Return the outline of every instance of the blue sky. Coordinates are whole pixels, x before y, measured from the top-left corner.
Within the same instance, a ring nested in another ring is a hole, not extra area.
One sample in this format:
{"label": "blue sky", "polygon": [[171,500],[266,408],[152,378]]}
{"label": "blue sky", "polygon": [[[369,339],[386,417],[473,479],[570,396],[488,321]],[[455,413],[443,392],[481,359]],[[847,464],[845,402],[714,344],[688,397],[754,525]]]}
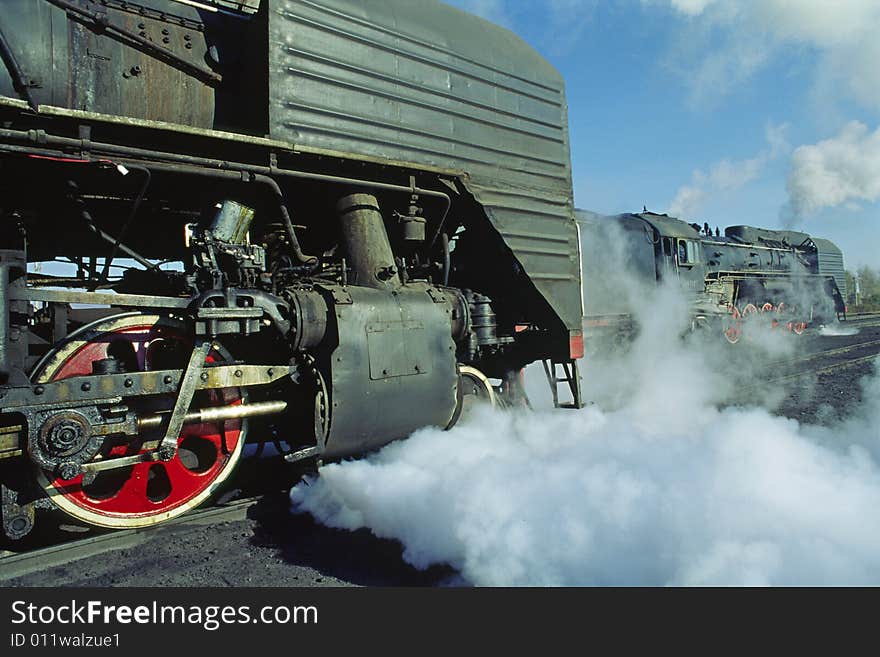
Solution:
{"label": "blue sky", "polygon": [[844,250],[848,269],[865,264],[880,268],[880,40],[880,0],[514,0],[451,0],[451,4],[481,15],[516,32],[559,69],[567,83],[575,200],[578,207],[605,213],[641,210],[642,206],[720,227],[740,223],[771,227],[791,226],[834,241]]}

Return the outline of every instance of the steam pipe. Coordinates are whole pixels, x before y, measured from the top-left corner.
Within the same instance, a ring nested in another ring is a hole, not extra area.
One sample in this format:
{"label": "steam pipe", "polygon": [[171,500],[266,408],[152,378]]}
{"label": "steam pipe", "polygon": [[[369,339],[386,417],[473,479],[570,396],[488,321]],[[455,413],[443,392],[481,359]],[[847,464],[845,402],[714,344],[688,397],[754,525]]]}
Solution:
{"label": "steam pipe", "polygon": [[[262,166],[194,156],[159,152],[151,150],[90,141],[87,146],[84,140],[47,134],[42,130],[21,131],[8,129],[0,129],[0,138],[51,146],[66,149],[86,150],[86,145],[91,152],[99,151],[111,155],[145,159],[158,158],[169,162],[193,165],[213,171],[242,172],[267,176],[281,176],[370,189],[419,195],[437,199],[443,202],[444,206],[438,226],[442,229],[451,206],[451,200],[448,194],[439,191],[417,187],[412,185],[402,185],[280,168],[276,166]],[[3,146],[0,150],[16,151],[15,147]],[[23,149],[17,152],[29,153],[33,150]],[[439,228],[434,235],[435,240],[439,234]]]}
{"label": "steam pipe", "polygon": [[276,181],[267,175],[245,171],[215,170],[183,165],[171,164],[150,163],[145,166],[155,171],[189,174],[241,182],[253,182],[265,185],[270,189],[277,202],[294,255],[301,264],[313,265],[317,263],[317,257],[304,254],[299,243],[282,191]]}
{"label": "steam pipe", "polygon": [[447,286],[451,267],[450,257],[449,240],[448,235],[444,232],[441,237],[441,242],[443,249],[443,271],[442,275],[443,287]]}
{"label": "steam pipe", "polygon": [[10,317],[10,309],[8,297],[8,291],[10,279],[8,265],[4,262],[0,264],[0,375],[8,375],[11,371],[8,344]]}
{"label": "steam pipe", "polygon": [[351,261],[352,280],[354,284],[379,289],[395,289],[400,286],[401,281],[382,216],[375,196],[361,193],[355,193],[342,197],[337,203],[336,208],[340,221],[342,236]]}
{"label": "steam pipe", "polygon": [[94,222],[94,220],[84,202],[78,194],[78,187],[74,181],[69,180],[68,184],[72,192],[75,196],[75,201],[79,207],[80,214],[90,230],[103,239],[110,243],[148,269],[155,269],[156,265],[133,250],[123,244],[119,243],[110,235],[99,228]]}
{"label": "steam pipe", "polygon": [[125,223],[120,230],[109,256],[105,260],[101,276],[102,280],[106,282],[108,278],[111,265],[122,243],[123,238],[134,218],[140,206],[151,180],[151,174],[149,169],[139,165],[135,165],[128,168],[144,173],[145,178],[138,194],[133,204],[128,217]]}

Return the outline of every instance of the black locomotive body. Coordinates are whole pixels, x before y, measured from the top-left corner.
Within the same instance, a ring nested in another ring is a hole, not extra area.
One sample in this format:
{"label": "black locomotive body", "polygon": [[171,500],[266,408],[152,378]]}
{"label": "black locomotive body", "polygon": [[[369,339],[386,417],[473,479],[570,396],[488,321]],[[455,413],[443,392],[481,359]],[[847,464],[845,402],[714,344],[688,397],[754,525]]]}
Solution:
{"label": "black locomotive body", "polygon": [[564,366],[576,405],[580,404],[576,361],[582,354],[580,255],[573,207],[564,85],[558,73],[511,32],[432,0],[4,0],[0,20],[0,480],[4,533],[15,540],[30,532],[37,507],[54,507],[85,523],[112,528],[146,526],[172,518],[207,499],[228,477],[247,442],[276,441],[290,463],[360,454],[426,425],[451,426],[474,397],[515,404],[521,391],[516,373],[535,359]]}
{"label": "black locomotive body", "polygon": [[800,333],[812,325],[824,324],[845,316],[845,277],[842,251],[831,242],[801,232],[763,229],[740,225],[728,227],[723,237],[718,229],[688,223],[666,215],[649,212],[604,216],[584,211],[576,211],[582,234],[584,267],[585,325],[587,333],[606,327],[630,333],[637,328],[633,319],[646,298],[662,283],[671,281],[686,291],[693,328],[716,329],[731,343],[737,342],[750,322],[766,319],[774,326]]}

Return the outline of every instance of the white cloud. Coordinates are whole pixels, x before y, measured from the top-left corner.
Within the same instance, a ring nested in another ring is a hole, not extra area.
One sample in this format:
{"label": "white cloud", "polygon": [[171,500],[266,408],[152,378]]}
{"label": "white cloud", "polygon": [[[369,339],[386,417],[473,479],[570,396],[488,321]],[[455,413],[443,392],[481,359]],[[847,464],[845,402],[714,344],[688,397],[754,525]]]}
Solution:
{"label": "white cloud", "polygon": [[848,208],[860,201],[880,201],[880,127],[871,133],[866,125],[853,120],[835,137],[810,145],[804,145],[797,148],[792,155],[792,165],[787,184],[790,210],[795,219],[815,213],[824,208],[843,205]]}
{"label": "white cloud", "polygon": [[[825,72],[821,79],[841,87],[856,100],[870,107],[880,107],[880,85],[875,84],[880,58],[880,41],[876,37],[880,27],[880,3],[875,0],[840,0],[833,2],[814,0],[727,0],[721,3],[710,0],[666,0],[674,11],[687,18],[692,29],[683,38],[681,65],[692,83],[692,98],[700,103],[722,95],[760,70],[780,47],[805,47],[819,54],[818,68]],[[643,4],[656,4],[659,0],[643,0]]]}
{"label": "white cloud", "polygon": [[694,170],[690,183],[679,188],[669,208],[670,215],[688,219],[695,219],[709,199],[736,191],[758,177],[760,173],[767,163],[777,158],[789,149],[785,136],[788,125],[769,125],[766,129],[767,147],[753,157],[742,160],[723,159],[714,164],[707,173],[701,170]]}
{"label": "white cloud", "polygon": [[715,2],[715,0],[670,0],[670,4],[677,10],[690,16],[695,16],[701,14],[707,7]]}

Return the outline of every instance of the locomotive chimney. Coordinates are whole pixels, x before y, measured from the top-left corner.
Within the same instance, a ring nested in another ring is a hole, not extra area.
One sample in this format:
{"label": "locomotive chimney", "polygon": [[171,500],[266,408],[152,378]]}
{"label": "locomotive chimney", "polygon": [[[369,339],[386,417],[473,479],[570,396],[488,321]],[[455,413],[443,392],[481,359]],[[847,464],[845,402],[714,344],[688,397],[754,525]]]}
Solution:
{"label": "locomotive chimney", "polygon": [[381,289],[397,289],[401,283],[383,219],[380,213],[377,200],[373,195],[358,193],[342,197],[337,204],[337,212],[340,218],[342,233],[349,256],[352,275],[350,279],[352,284]]}

